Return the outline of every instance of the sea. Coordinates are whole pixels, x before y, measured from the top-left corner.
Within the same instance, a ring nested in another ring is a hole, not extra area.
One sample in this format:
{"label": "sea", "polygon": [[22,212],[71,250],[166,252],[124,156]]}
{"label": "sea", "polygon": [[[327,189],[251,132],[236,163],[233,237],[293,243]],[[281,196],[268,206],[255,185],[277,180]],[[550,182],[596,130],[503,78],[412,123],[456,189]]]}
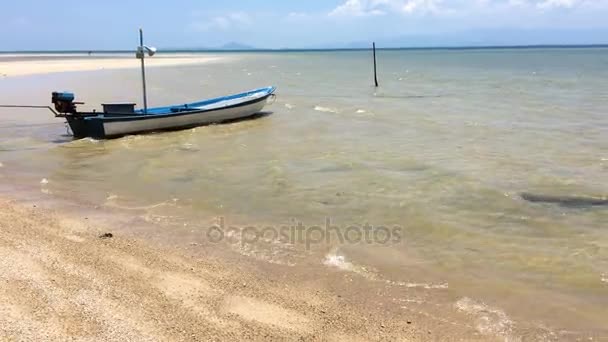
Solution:
{"label": "sea", "polygon": [[[5,196],[24,194],[48,201],[61,201],[137,218],[122,228],[170,242],[229,253],[281,272],[306,269],[322,278],[327,272],[345,275],[376,288],[398,287],[414,291],[411,297],[382,299],[404,310],[416,310],[446,321],[461,313],[480,334],[503,340],[547,340],[608,339],[608,205],[599,205],[608,195],[608,48],[379,50],[377,54],[378,87],[374,86],[372,51],[223,52],[222,58],[207,64],[149,68],[147,74],[149,106],[185,103],[271,85],[278,88],[262,114],[253,119],[172,132],[129,136],[112,140],[72,139],[63,121],[40,109],[0,110],[0,190]],[[136,59],[134,68],[0,78],[0,103],[49,104],[51,91],[73,90],[85,110],[110,102],[141,102],[141,81]],[[528,201],[525,195],[550,196],[548,201]]]}

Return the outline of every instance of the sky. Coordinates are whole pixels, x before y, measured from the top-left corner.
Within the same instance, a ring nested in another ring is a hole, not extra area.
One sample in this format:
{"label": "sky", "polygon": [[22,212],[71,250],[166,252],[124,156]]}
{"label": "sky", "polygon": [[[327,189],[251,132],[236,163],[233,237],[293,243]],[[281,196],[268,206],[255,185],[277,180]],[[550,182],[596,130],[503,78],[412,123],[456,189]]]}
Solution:
{"label": "sky", "polygon": [[375,41],[383,47],[566,44],[597,44],[608,43],[608,0],[305,0],[250,0],[246,1],[224,0],[217,1],[195,0],[149,1],[135,0],[64,0],[60,1],[38,0],[4,1],[0,5],[0,51],[37,50],[104,50],[131,49],[138,44],[137,29],[143,26],[148,44],[163,48],[210,48],[233,42],[264,48],[311,48],[356,47]]}

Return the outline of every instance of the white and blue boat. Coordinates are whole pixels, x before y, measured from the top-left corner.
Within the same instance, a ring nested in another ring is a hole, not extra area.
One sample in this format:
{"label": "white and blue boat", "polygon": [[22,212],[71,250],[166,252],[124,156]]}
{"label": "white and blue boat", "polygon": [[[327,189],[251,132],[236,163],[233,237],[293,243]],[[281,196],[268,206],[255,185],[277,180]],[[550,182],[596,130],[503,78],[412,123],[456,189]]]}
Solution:
{"label": "white and blue boat", "polygon": [[164,107],[141,109],[135,109],[135,104],[129,103],[103,104],[103,112],[81,112],[77,111],[73,93],[63,92],[53,92],[52,99],[57,117],[65,118],[75,138],[91,137],[97,139],[105,139],[143,133],[185,129],[205,125],[237,120],[252,117],[261,112],[270,97],[274,95],[275,87],[266,87],[238,94],[190,103]]}
{"label": "white and blue boat", "polygon": [[136,109],[134,103],[118,103],[102,104],[103,111],[79,112],[76,107],[83,102],[75,102],[75,95],[70,92],[52,92],[52,102],[54,107],[44,106],[0,105],[0,107],[21,108],[49,108],[58,118],[65,118],[75,138],[82,138],[89,137],[97,139],[115,138],[127,135],[173,130],[180,130],[194,127],[243,119],[255,116],[261,112],[266,104],[268,99],[274,96],[276,88],[272,86],[257,89],[237,94],[204,100],[196,102],[148,109],[147,102],[145,70],[145,55],[153,56],[157,49],[143,45],[143,32],[140,28],[140,44],[137,49],[136,57],[141,60],[141,64],[143,99],[143,109]]}

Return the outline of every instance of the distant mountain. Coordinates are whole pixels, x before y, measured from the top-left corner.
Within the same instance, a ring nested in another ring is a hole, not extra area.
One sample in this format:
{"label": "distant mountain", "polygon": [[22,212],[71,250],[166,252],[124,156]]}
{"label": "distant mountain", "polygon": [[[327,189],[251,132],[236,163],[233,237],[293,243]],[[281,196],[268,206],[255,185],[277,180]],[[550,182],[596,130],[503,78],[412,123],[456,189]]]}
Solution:
{"label": "distant mountain", "polygon": [[238,51],[255,50],[259,50],[258,48],[248,45],[235,42],[230,42],[220,46],[211,47],[207,46],[191,47],[166,47],[161,49],[161,51],[184,51],[188,52],[193,51]]}
{"label": "distant mountain", "polygon": [[230,42],[228,43],[223,45],[219,47],[218,48],[218,49],[223,50],[256,50],[256,48],[248,45],[235,42]]}
{"label": "distant mountain", "polygon": [[[608,43],[608,29],[596,29],[592,30],[582,29],[487,29],[485,30],[474,30],[441,34],[415,34],[376,39],[376,45],[380,48],[461,47],[506,46],[552,45],[585,45],[604,44]],[[371,37],[368,41],[358,41],[337,43],[321,45],[316,47],[324,49],[339,48],[352,49],[371,48]]]}

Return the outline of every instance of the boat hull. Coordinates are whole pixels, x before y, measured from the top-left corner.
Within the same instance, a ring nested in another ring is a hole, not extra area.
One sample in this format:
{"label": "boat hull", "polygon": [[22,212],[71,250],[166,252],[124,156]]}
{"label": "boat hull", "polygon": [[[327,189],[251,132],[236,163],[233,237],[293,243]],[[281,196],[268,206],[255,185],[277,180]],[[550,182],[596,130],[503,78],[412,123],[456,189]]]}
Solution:
{"label": "boat hull", "polygon": [[197,110],[192,110],[170,113],[145,115],[141,114],[128,116],[107,114],[91,117],[68,117],[67,119],[75,138],[89,137],[99,139],[105,139],[121,137],[126,135],[141,134],[151,132],[186,129],[194,127],[248,118],[260,113],[266,104],[268,99],[274,93],[274,88],[268,88],[267,93],[255,98],[249,99],[244,96],[242,101],[235,102],[233,98],[231,104],[223,107]]}

